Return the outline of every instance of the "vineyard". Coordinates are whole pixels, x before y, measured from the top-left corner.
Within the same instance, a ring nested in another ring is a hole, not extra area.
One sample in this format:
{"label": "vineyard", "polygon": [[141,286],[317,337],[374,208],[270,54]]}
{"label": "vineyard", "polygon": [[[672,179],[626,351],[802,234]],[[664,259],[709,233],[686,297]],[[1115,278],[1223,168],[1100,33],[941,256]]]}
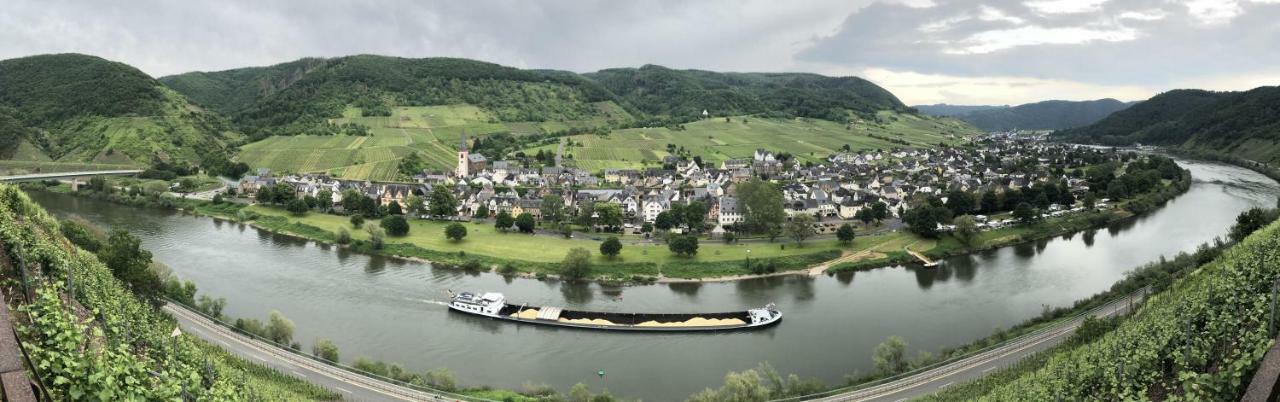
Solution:
{"label": "vineyard", "polygon": [[[839,152],[847,145],[853,150],[888,149],[904,145],[925,148],[941,143],[956,143],[978,132],[957,120],[917,116],[892,112],[881,112],[875,121],[858,121],[847,125],[819,119],[774,119],[750,117],[714,118],[684,124],[677,128],[657,127],[615,130],[604,136],[589,134],[569,137],[575,145],[566,149],[578,167],[590,170],[609,168],[642,168],[646,166],[660,166],[662,157],[669,154],[668,145],[688,151],[691,156],[699,156],[706,162],[716,164],[727,159],[750,158],[757,149],[789,153],[799,160],[819,163],[829,155]],[[524,150],[525,154],[556,150],[554,144]]]}
{"label": "vineyard", "polygon": [[0,185],[0,266],[3,270],[6,299],[15,310],[14,319],[24,351],[29,355],[33,377],[41,380],[52,400],[336,400],[337,394],[210,349],[214,347],[189,336],[170,336],[176,325],[173,319],[133,296],[95,255],[75,247],[60,234],[59,223],[14,186]]}
{"label": "vineyard", "polygon": [[[1274,223],[1232,248],[1220,257],[1174,283],[1170,289],[1151,297],[1137,313],[1097,340],[1077,347],[1063,349],[1036,359],[1044,359],[1042,365],[1015,377],[995,376],[980,388],[989,391],[980,399],[1002,401],[1041,400],[1237,400],[1275,336],[1273,324],[1268,322],[1274,315],[1272,298],[1280,275],[1280,223]],[[955,394],[938,400],[968,400],[980,395]]]}

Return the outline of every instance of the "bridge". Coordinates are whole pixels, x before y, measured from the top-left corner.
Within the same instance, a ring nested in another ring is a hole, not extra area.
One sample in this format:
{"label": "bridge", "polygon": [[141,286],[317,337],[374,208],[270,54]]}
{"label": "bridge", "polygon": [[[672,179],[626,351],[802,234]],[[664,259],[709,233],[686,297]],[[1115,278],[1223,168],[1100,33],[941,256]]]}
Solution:
{"label": "bridge", "polygon": [[144,170],[103,170],[101,171],[82,171],[68,172],[42,173],[7,176],[0,176],[0,182],[14,182],[35,181],[57,179],[66,179],[96,176],[129,176],[139,174]]}

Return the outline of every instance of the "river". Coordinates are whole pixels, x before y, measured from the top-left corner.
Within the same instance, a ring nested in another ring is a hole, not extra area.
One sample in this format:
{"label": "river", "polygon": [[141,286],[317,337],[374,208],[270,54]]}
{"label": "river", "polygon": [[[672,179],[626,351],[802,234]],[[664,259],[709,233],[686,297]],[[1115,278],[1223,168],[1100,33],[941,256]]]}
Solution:
{"label": "river", "polygon": [[[228,299],[227,316],[265,319],[270,310],[279,310],[296,323],[295,337],[307,351],[316,338],[334,339],[346,364],[361,356],[397,363],[417,372],[447,366],[462,384],[520,389],[524,383],[547,384],[563,391],[578,381],[623,397],[677,401],[707,387],[720,385],[726,372],[744,370],[768,361],[780,372],[821,379],[829,384],[841,383],[846,374],[872,371],[871,350],[888,336],[899,335],[910,343],[908,355],[960,345],[1040,314],[1045,306],[1062,306],[1104,290],[1139,265],[1194,248],[1226,232],[1237,214],[1250,207],[1274,205],[1280,190],[1276,182],[1254,172],[1228,165],[1179,161],[1193,172],[1194,183],[1188,192],[1146,216],[1099,230],[949,259],[936,269],[897,267],[813,278],[786,276],[725,283],[648,285],[623,288],[567,284],[437,269],[425,264],[363,255],[229,223],[162,210],[131,207],[43,192],[32,196],[55,215],[79,215],[99,225],[121,227],[140,237],[144,246],[182,278],[197,283],[200,293]],[[503,292],[513,301],[583,309],[645,312],[738,310],[776,302],[786,315],[779,326],[757,331],[711,334],[625,334],[523,326],[449,313],[441,304],[446,289]]]}

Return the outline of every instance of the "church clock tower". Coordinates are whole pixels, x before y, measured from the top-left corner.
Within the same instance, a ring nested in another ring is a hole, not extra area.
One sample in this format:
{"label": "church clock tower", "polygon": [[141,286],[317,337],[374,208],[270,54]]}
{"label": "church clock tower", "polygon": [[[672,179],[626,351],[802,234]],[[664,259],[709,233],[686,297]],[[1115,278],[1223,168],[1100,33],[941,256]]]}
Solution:
{"label": "church clock tower", "polygon": [[469,153],[465,133],[465,129],[463,129],[461,133],[460,145],[458,149],[458,164],[455,173],[457,177],[466,177],[469,173]]}

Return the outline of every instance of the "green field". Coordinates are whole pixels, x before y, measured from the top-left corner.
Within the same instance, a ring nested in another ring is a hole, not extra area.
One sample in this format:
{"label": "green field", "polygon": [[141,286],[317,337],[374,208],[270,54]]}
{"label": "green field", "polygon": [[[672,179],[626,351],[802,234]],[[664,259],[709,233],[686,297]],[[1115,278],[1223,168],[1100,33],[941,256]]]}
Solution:
{"label": "green field", "polygon": [[461,133],[464,129],[471,138],[509,130],[494,117],[480,108],[468,105],[445,105],[447,106],[402,107],[393,108],[392,116],[376,116],[364,117],[358,108],[350,108],[344,112],[344,118],[334,119],[336,124],[351,123],[361,124],[370,128],[370,136],[274,136],[243,146],[238,159],[255,168],[263,167],[284,173],[307,173],[326,172],[345,179],[389,181],[400,179],[397,169],[400,159],[411,153],[416,153],[436,169],[452,169],[456,166],[455,155]]}
{"label": "green field", "polygon": [[[978,132],[959,121],[882,111],[874,121],[859,121],[848,125],[817,119],[795,119],[789,120],[754,118],[711,119],[685,124],[683,131],[664,128],[643,128],[616,130],[605,136],[591,134],[570,136],[576,145],[565,150],[577,167],[594,171],[607,168],[638,168],[658,165],[667,152],[667,143],[682,146],[707,162],[716,163],[726,159],[750,157],[757,148],[790,153],[803,161],[819,161],[847,144],[853,149],[885,149],[903,145],[872,136],[904,141],[913,147],[928,147],[940,142],[955,143]],[[631,116],[611,101],[593,104],[600,112],[593,119],[556,122],[501,122],[495,115],[475,106],[465,104],[392,108],[392,116],[363,116],[359,108],[349,108],[334,123],[357,123],[370,128],[370,136],[275,136],[243,146],[239,158],[254,168],[265,167],[277,172],[299,173],[326,172],[345,179],[396,181],[398,161],[410,153],[417,153],[435,169],[450,170],[456,167],[455,154],[461,133],[465,130],[470,139],[504,131],[518,135],[554,133],[577,127],[600,127],[631,120]],[[557,145],[543,143],[524,152],[533,153],[540,149],[554,153]]]}
{"label": "green field", "polygon": [[[801,248],[781,237],[776,243],[755,243],[747,242],[732,244],[717,241],[703,240],[695,257],[676,257],[662,242],[648,243],[634,237],[623,238],[624,249],[618,259],[610,260],[598,254],[600,241],[586,239],[567,239],[563,237],[499,232],[489,223],[465,223],[469,235],[461,242],[448,241],[443,234],[448,222],[410,219],[411,229],[408,236],[387,238],[389,243],[408,243],[426,249],[448,253],[464,252],[468,255],[477,255],[509,260],[516,254],[519,260],[543,263],[561,262],[570,249],[580,247],[590,250],[600,270],[617,263],[655,263],[665,276],[688,278],[746,274],[737,263],[710,273],[707,267],[697,264],[744,261],[749,249],[752,259],[807,255],[825,251],[844,250],[872,259],[878,258],[909,245],[913,250],[926,251],[935,247],[935,241],[921,239],[909,233],[895,232],[883,235],[858,237],[851,247],[840,247],[835,240],[809,240]],[[311,213],[301,217],[294,216],[279,208],[256,205],[245,209],[260,215],[286,218],[290,223],[305,224],[331,233],[343,228],[347,229],[355,239],[367,239],[367,232],[352,227],[347,216]],[[364,225],[376,225],[376,220]]]}
{"label": "green field", "polygon": [[[871,136],[904,141],[913,147],[927,147],[941,143],[956,143],[979,132],[959,121],[886,112],[880,112],[877,121],[855,122],[848,126],[830,121],[798,118],[789,120],[733,117],[729,123],[721,117],[685,124],[683,130],[674,130],[665,127],[616,130],[606,136],[582,135],[570,137],[578,145],[565,149],[577,167],[590,170],[610,168],[640,168],[660,165],[661,158],[667,154],[667,143],[683,147],[706,162],[713,163],[735,158],[750,158],[756,149],[762,148],[776,152],[787,152],[802,161],[819,162],[830,154],[837,152],[846,144],[854,150],[887,149],[904,145]],[[555,151],[554,144],[530,149],[526,153],[540,150]]]}

